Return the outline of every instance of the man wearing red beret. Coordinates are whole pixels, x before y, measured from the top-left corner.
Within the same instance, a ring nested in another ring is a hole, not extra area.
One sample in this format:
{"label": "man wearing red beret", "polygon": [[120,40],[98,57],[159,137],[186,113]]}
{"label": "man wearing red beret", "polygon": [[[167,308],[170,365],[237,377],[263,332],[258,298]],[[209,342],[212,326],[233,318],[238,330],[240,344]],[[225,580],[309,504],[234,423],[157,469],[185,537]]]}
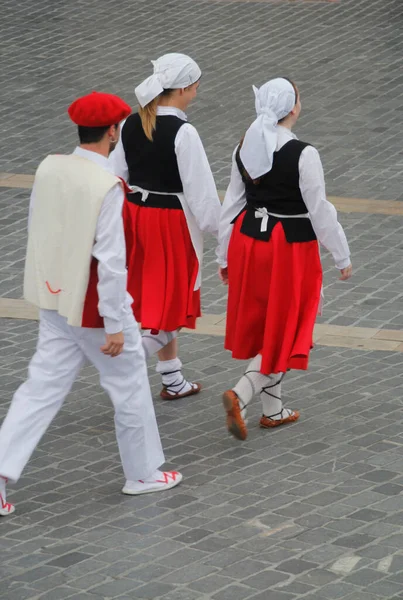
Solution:
{"label": "man wearing red beret", "polygon": [[135,495],[172,488],[182,480],[181,474],[175,471],[163,472],[158,469],[165,461],[158,430],[147,374],[145,358],[139,331],[131,310],[132,299],[127,292],[126,254],[122,213],[124,198],[124,184],[108,170],[108,157],[119,136],[119,123],[131,113],[130,107],[117,96],[94,92],[73,102],[68,111],[71,119],[77,125],[80,144],[71,155],[50,155],[39,165],[35,178],[30,207],[28,244],[24,280],[24,297],[40,309],[39,337],[36,352],[30,363],[28,380],[16,391],[0,432],[0,517],[14,513],[14,506],[6,501],[6,484],[8,480],[16,482],[40,439],[61,407],[80,369],[87,359],[95,366],[100,375],[100,383],[114,404],[116,436],[126,481],[123,493]]}

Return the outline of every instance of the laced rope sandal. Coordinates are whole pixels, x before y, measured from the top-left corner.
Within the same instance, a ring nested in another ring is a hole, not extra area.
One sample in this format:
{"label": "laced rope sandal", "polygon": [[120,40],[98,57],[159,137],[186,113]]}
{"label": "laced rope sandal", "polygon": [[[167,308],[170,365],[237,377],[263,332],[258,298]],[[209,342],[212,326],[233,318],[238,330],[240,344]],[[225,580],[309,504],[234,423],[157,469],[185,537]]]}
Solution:
{"label": "laced rope sandal", "polygon": [[239,398],[237,394],[232,390],[228,390],[222,395],[224,408],[227,414],[227,418],[226,422],[228,431],[237,439],[243,441],[247,438],[247,429],[245,421],[242,416],[242,412],[246,407]]}
{"label": "laced rope sandal", "polygon": [[[166,400],[174,400],[191,396],[197,394],[201,391],[202,387],[201,383],[195,383],[189,382],[182,376],[182,380],[174,384],[164,385],[160,393],[161,397]],[[161,375],[169,375],[173,373],[181,373],[181,369],[176,369],[178,370],[161,373]],[[192,386],[187,391],[183,392],[183,391],[188,385]]]}
{"label": "laced rope sandal", "polygon": [[[300,416],[300,411],[294,411],[289,409],[283,408],[279,413],[275,413],[270,416],[262,415],[260,422],[260,428],[271,428],[279,426],[285,424],[297,421]],[[280,415],[280,418],[272,418],[278,416],[276,415]],[[286,416],[283,416],[284,412],[286,412]]]}

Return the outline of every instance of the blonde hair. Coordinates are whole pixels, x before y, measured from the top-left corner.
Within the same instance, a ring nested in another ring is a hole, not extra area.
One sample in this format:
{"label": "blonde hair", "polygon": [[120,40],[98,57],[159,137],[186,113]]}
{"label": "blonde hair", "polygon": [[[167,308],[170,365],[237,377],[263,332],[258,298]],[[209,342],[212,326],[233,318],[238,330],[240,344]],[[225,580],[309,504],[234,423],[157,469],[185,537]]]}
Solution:
{"label": "blonde hair", "polygon": [[172,89],[164,89],[161,93],[144,107],[139,106],[138,111],[141,121],[144,133],[149,140],[153,142],[153,133],[156,128],[157,108],[161,97],[171,95],[173,91]]}
{"label": "blonde hair", "polygon": [[153,140],[153,133],[156,127],[157,108],[159,100],[161,95],[159,95],[144,107],[139,106],[138,110],[141,120],[143,130],[147,138],[151,141]]}

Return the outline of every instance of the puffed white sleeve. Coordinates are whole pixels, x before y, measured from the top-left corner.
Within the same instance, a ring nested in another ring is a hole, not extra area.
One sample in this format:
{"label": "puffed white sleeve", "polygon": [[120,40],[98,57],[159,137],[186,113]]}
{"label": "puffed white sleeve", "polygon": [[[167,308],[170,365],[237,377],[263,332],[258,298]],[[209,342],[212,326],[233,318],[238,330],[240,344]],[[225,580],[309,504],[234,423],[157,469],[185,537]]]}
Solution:
{"label": "puffed white sleeve", "polygon": [[191,124],[185,123],[179,130],[175,140],[175,150],[177,158],[179,172],[183,187],[183,193],[190,210],[195,218],[197,225],[202,232],[209,232],[217,236],[220,211],[221,206],[212,173],[202,142],[196,129]]}
{"label": "puffed white sleeve", "polygon": [[217,261],[221,267],[225,268],[227,265],[227,257],[228,247],[233,227],[232,222],[235,217],[240,213],[246,204],[246,198],[245,187],[236,162],[236,158],[237,147],[233,154],[231,176],[230,180],[221,209],[218,240],[219,242],[217,254]]}
{"label": "puffed white sleeve", "polygon": [[308,210],[315,233],[320,243],[332,254],[336,267],[341,270],[350,265],[350,252],[347,240],[343,229],[341,225],[338,221],[336,207],[326,199],[326,195],[323,169],[320,157],[318,152],[313,146],[308,146],[302,151],[299,162],[299,170],[300,176],[299,183],[302,196]]}
{"label": "puffed white sleeve", "polygon": [[92,254],[98,261],[98,284],[97,288],[99,299],[98,308],[100,316],[104,318],[105,331],[109,334],[117,333],[123,330],[123,321],[125,313],[125,302],[127,286],[126,251],[122,211],[124,199],[124,194],[121,183],[117,183],[108,193],[104,199],[98,219],[94,244]]}
{"label": "puffed white sleeve", "polygon": [[129,179],[129,172],[124,149],[122,141],[122,130],[125,122],[122,122],[120,129],[118,142],[115,148],[111,153],[109,157],[109,164],[111,169],[114,174],[121,178],[127,183]]}

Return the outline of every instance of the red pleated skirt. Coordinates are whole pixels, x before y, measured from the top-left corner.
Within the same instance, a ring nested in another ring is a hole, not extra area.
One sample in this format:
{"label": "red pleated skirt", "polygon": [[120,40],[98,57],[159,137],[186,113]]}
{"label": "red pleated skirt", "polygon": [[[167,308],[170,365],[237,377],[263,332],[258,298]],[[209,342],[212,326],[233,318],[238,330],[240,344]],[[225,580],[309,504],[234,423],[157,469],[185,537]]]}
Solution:
{"label": "red pleated skirt", "polygon": [[201,315],[200,300],[200,290],[194,291],[199,265],[191,240],[185,216],[183,210],[142,207],[125,201],[123,214],[124,216],[128,271],[128,290],[133,298],[133,310],[136,319],[144,329],[171,331],[184,327],[195,329],[196,319]]}
{"label": "red pleated skirt", "polygon": [[229,293],[228,300],[225,348],[231,351],[234,358],[241,359],[251,359],[259,353],[263,354],[261,372],[265,374],[285,372],[289,369],[307,369],[310,350],[313,345],[313,331],[319,305],[322,282],[322,270],[317,242],[287,243],[281,222],[275,226],[268,242],[256,240],[241,233],[240,228],[244,217],[242,214],[235,223],[229,246],[228,260]]}

